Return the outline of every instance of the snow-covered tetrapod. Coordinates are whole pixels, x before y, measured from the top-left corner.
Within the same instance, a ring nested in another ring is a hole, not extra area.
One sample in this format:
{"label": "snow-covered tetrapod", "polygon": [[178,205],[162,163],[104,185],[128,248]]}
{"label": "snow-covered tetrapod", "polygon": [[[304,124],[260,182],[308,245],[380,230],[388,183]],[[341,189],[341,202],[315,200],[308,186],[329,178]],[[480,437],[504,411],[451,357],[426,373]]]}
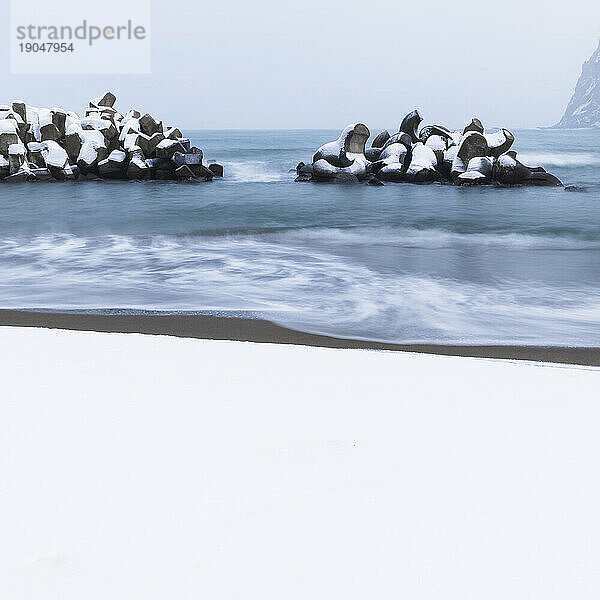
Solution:
{"label": "snow-covered tetrapod", "polygon": [[108,92],[91,101],[83,116],[57,108],[37,108],[16,100],[10,105],[0,105],[0,180],[6,182],[93,179],[101,178],[142,180],[151,179],[202,182],[212,180],[214,176],[222,176],[223,168],[215,163],[204,166],[202,150],[191,146],[189,139],[183,137],[179,128],[166,126],[151,115],[132,110],[123,115],[114,108],[117,96]]}
{"label": "snow-covered tetrapod", "polygon": [[426,125],[419,130],[422,119],[417,109],[403,119],[397,133],[382,132],[376,136],[370,148],[365,148],[370,133],[365,124],[353,124],[345,128],[339,138],[320,147],[314,156],[311,164],[299,163],[296,181],[307,181],[341,183],[356,183],[365,181],[373,185],[380,185],[384,182],[437,183],[448,183],[463,186],[491,184],[508,185],[563,186],[560,181],[541,167],[527,167],[518,161],[516,152],[510,150],[515,141],[514,134],[503,128],[487,134],[481,121],[475,118],[461,131],[453,131],[440,125]]}

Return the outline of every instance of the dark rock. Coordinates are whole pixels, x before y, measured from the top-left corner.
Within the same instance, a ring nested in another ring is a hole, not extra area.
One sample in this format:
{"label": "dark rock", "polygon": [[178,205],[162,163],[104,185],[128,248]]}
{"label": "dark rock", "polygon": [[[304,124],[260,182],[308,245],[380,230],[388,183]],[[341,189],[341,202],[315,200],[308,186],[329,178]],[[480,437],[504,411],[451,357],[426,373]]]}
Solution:
{"label": "dark rock", "polygon": [[157,133],[162,133],[162,124],[159,124],[150,114],[146,113],[139,120],[142,132],[143,133],[148,136],[151,136]]}
{"label": "dark rock", "polygon": [[331,178],[330,183],[348,185],[359,184],[359,179],[355,175],[348,173],[338,173]]}
{"label": "dark rock", "polygon": [[45,168],[34,168],[30,170],[36,182],[37,181],[49,181],[53,179],[57,179],[51,171],[51,169]]}
{"label": "dark rock", "polygon": [[186,148],[178,141],[167,138],[159,143],[156,148],[156,156],[159,158],[171,159],[173,155],[177,152],[186,153]]}
{"label": "dark rock", "polygon": [[178,151],[174,153],[171,159],[174,164],[178,167],[185,165],[201,165],[203,156],[202,154],[183,153]]}
{"label": "dark rock", "polygon": [[127,157],[125,152],[116,150],[110,153],[107,159],[99,162],[98,167],[99,174],[103,177],[112,178],[119,178],[124,177],[127,169]]}
{"label": "dark rock", "polygon": [[482,123],[478,118],[473,118],[469,124],[464,128],[463,133],[464,134],[471,132],[476,132],[482,134],[484,133],[484,128]]}
{"label": "dark rock", "polygon": [[97,175],[98,174],[92,173],[91,172],[84,175],[84,178],[88,181],[98,182],[102,182],[104,180]]}
{"label": "dark rock", "polygon": [[349,164],[344,164],[349,160],[345,153],[364,154],[366,142],[371,135],[366,125],[360,123],[358,124],[350,125],[343,130],[339,138],[320,147],[313,158],[313,164],[322,159],[337,167],[342,168],[349,166]]}
{"label": "dark rock", "polygon": [[422,119],[418,111],[414,109],[414,111],[408,114],[403,120],[399,128],[399,132],[403,132],[408,134],[411,138],[413,143],[420,141],[418,133],[418,129]]}
{"label": "dark rock", "polygon": [[367,159],[371,162],[375,162],[379,160],[382,150],[380,147],[372,147],[365,150],[365,155]]}
{"label": "dark rock", "polygon": [[169,128],[171,129],[167,129],[164,133],[166,139],[177,140],[181,138],[182,138],[182,132],[177,128]]}
{"label": "dark rock", "polygon": [[313,177],[311,173],[301,173],[295,178],[295,182],[308,182],[313,181]]}
{"label": "dark rock", "polygon": [[464,186],[483,185],[492,184],[493,167],[492,160],[487,157],[477,157],[470,160],[466,171],[459,176],[457,180],[458,185]]}
{"label": "dark rock", "polygon": [[463,138],[457,150],[455,158],[452,165],[451,174],[453,180],[456,181],[461,174],[465,172],[470,161],[474,158],[487,156],[489,151],[487,141],[484,135],[478,132],[470,131]]}
{"label": "dark rock", "polygon": [[493,134],[483,134],[487,142],[489,155],[498,158],[510,150],[515,140],[514,135],[506,129],[502,129]]}
{"label": "dark rock", "polygon": [[9,166],[9,162],[4,156],[0,155],[0,180],[4,179],[5,177],[9,176],[10,172]]}
{"label": "dark rock", "polygon": [[13,101],[11,108],[14,113],[19,115],[24,123],[26,123],[27,119],[26,104],[21,101]]}
{"label": "dark rock", "polygon": [[80,134],[76,132],[65,135],[65,148],[69,157],[72,162],[76,162],[79,156],[81,150],[82,144],[82,139]]}
{"label": "dark rock", "polygon": [[499,183],[505,185],[522,185],[533,186],[556,187],[562,186],[562,182],[554,176],[548,173],[542,167],[527,167],[517,160],[517,153],[511,151],[501,156],[495,163],[493,177]]}
{"label": "dark rock", "polygon": [[0,154],[7,156],[8,154],[8,149],[11,145],[20,143],[20,139],[16,132],[16,128],[14,132],[10,131],[4,131],[0,132]]}
{"label": "dark rock", "polygon": [[150,170],[146,162],[145,157],[141,149],[135,147],[129,150],[129,162],[127,170],[127,178],[131,180],[143,180],[149,178],[150,174]]}
{"label": "dark rock", "polygon": [[404,145],[408,149],[412,148],[413,142],[412,137],[408,134],[404,132],[398,132],[389,138],[385,143],[382,150],[384,150],[393,144],[399,143]]}
{"label": "dark rock", "polygon": [[400,163],[392,163],[382,167],[377,173],[377,178],[382,181],[398,183],[406,181],[406,168],[404,164]]}
{"label": "dark rock", "polygon": [[177,141],[184,147],[185,151],[185,153],[190,153],[191,147],[191,143],[189,139],[187,138],[179,138]]}
{"label": "dark rock", "polygon": [[208,165],[208,169],[212,172],[215,177],[221,177],[221,179],[224,175],[224,170],[223,166],[217,163],[212,163]]}
{"label": "dark rock", "polygon": [[372,143],[372,148],[379,149],[383,148],[384,144],[390,139],[390,135],[388,131],[386,130],[376,136]]}
{"label": "dark rock", "polygon": [[60,133],[56,126],[53,122],[40,126],[40,135],[42,141],[57,141],[61,139]]}
{"label": "dark rock", "polygon": [[[401,167],[404,173],[410,162],[411,152],[404,144],[398,143],[394,143],[384,148],[380,154],[380,159],[372,164],[371,169],[372,173],[377,173],[382,169],[394,165],[393,169],[388,169],[384,172],[391,174],[396,171]],[[397,180],[397,175],[393,174],[393,180]]]}
{"label": "dark rock", "polygon": [[[103,96],[96,98],[90,102],[90,107],[94,108],[99,107],[108,107],[112,108],[117,100],[116,96],[110,92],[106,92]],[[139,112],[138,117],[139,119]]]}
{"label": "dark rock", "polygon": [[45,168],[46,164],[42,154],[43,144],[35,142],[30,142],[27,147],[28,147],[28,158],[29,162],[39,168]]}
{"label": "dark rock", "polygon": [[31,170],[26,169],[22,169],[17,172],[6,177],[3,181],[9,183],[18,183],[30,181],[35,181],[35,176]]}
{"label": "dark rock", "polygon": [[422,142],[426,143],[429,138],[434,135],[439,136],[445,139],[452,139],[452,132],[448,129],[442,126],[438,125],[429,125],[424,127],[423,127],[419,133],[419,137]]}
{"label": "dark rock", "polygon": [[531,175],[524,183],[529,186],[552,187],[562,187],[563,185],[561,181],[556,177],[550,173],[538,171],[531,171]]}
{"label": "dark rock", "polygon": [[195,173],[200,177],[204,178],[207,181],[212,181],[214,174],[210,169],[203,165],[193,165],[192,168]]}
{"label": "dark rock", "polygon": [[[341,168],[345,168],[351,166],[355,160],[348,158],[346,151],[343,147],[341,147],[338,156],[329,155],[325,160],[327,160],[327,162],[335,167]],[[313,159],[314,162],[321,159],[316,157],[320,154],[317,153]]]}
{"label": "dark rock", "polygon": [[173,171],[169,169],[157,169],[155,172],[154,177],[158,180],[164,181],[165,180],[172,180],[176,179],[176,175],[175,175],[174,171]]}
{"label": "dark rock", "polygon": [[52,122],[55,126],[59,132],[59,139],[63,138],[65,134],[66,117],[67,117],[65,112],[57,109],[52,109]]}
{"label": "dark rock", "polygon": [[[405,176],[407,181],[414,183],[427,183],[440,182],[445,179],[437,169],[437,157],[434,151],[429,147],[420,142],[412,148],[412,158]],[[381,173],[378,175],[381,177]]]}
{"label": "dark rock", "polygon": [[503,185],[517,185],[521,184],[529,178],[531,174],[530,170],[517,160],[517,152],[511,151],[499,157],[494,166],[493,176],[496,181]]}
{"label": "dark rock", "polygon": [[24,146],[18,144],[14,144],[9,149],[9,154],[8,158],[9,164],[9,171],[10,175],[16,174],[17,172],[21,171],[24,165],[26,165],[26,152]]}
{"label": "dark rock", "polygon": [[180,179],[196,178],[196,174],[192,170],[189,165],[184,164],[178,167],[175,172],[177,177]]}

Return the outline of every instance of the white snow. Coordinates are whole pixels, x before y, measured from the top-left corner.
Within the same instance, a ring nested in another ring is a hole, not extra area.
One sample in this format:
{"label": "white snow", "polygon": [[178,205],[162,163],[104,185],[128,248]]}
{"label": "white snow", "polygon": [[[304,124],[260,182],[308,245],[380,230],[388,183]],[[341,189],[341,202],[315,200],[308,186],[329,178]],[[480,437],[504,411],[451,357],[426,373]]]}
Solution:
{"label": "white snow", "polygon": [[83,141],[78,158],[78,161],[82,161],[87,164],[90,165],[94,163],[98,156],[98,149],[106,147],[106,142],[102,132],[95,130],[82,130],[78,132]]}
{"label": "white snow", "polygon": [[459,177],[460,180],[466,180],[466,179],[470,180],[485,179],[486,177],[485,175],[477,171],[465,171],[467,172],[461,174]]}
{"label": "white snow", "polygon": [[170,138],[177,130],[177,128],[173,127],[166,127],[164,131],[164,134],[166,138]]}
{"label": "white snow", "polygon": [[66,135],[71,135],[75,134],[79,135],[82,140],[83,140],[83,130],[80,122],[74,120],[74,121],[69,124],[66,128]]}
{"label": "white snow", "polygon": [[501,129],[496,132],[489,134],[483,134],[490,148],[496,148],[504,144],[507,140],[507,132],[505,129]]}
{"label": "white snow", "polygon": [[165,139],[164,139],[157,145],[157,149],[158,148],[164,149],[169,148],[179,143],[177,140]]}
{"label": "white snow", "polygon": [[382,162],[385,166],[398,165],[401,161],[403,162],[405,158],[408,151],[404,144],[398,143],[392,143],[383,150],[380,155],[378,162]]}
{"label": "white snow", "polygon": [[126,136],[134,133],[139,134],[141,131],[139,120],[130,118],[125,118],[121,124],[122,127],[119,139],[122,143],[126,138]]}
{"label": "white snow", "polygon": [[127,134],[122,142],[124,147],[128,152],[135,148],[138,148],[137,144],[138,138],[141,134],[133,132],[128,134]]}
{"label": "white snow", "polygon": [[122,151],[118,150],[113,150],[110,154],[108,158],[109,161],[121,163],[119,162],[124,162],[126,158],[126,153]]}
{"label": "white snow", "polygon": [[415,174],[424,169],[434,169],[437,163],[437,158],[434,151],[430,147],[419,142],[413,146],[413,154],[411,163],[408,170],[408,174]]}
{"label": "white snow", "polygon": [[458,150],[458,146],[454,145],[447,149],[444,153],[444,161],[447,162],[453,162],[456,157],[457,152]]}
{"label": "white snow", "polygon": [[198,600],[277,600],[399,598],[422,600],[506,600],[511,598],[596,600],[600,586],[600,483],[597,474],[600,370],[512,362],[122,335],[1,328],[3,385],[0,401],[0,598],[20,600]]}
{"label": "white snow", "polygon": [[81,127],[84,129],[89,129],[89,128],[97,130],[102,131],[109,129],[112,125],[110,121],[98,118],[87,117],[81,120]]}
{"label": "white snow", "polygon": [[517,161],[511,156],[507,154],[504,154],[500,156],[498,160],[498,164],[502,167],[507,168],[513,168],[517,166]]}
{"label": "white snow", "polygon": [[20,114],[12,110],[9,114],[8,119],[13,119],[18,125],[23,124],[24,124],[24,121]]}
{"label": "white snow", "polygon": [[46,141],[42,143],[42,155],[47,166],[51,166],[59,168],[64,168],[68,162],[68,156],[66,151],[55,141]]}
{"label": "white snow", "polygon": [[8,154],[11,155],[18,155],[22,156],[26,155],[26,150],[25,146],[21,143],[16,143],[8,146]]}
{"label": "white snow", "polygon": [[17,129],[15,120],[9,119],[2,119],[0,122],[0,133],[8,133],[17,134]]}
{"label": "white snow", "polygon": [[137,146],[133,146],[128,149],[130,153],[130,164],[136,165],[139,169],[147,169],[148,165],[144,158],[142,150]]}
{"label": "white snow", "polygon": [[53,122],[52,117],[52,112],[48,109],[44,108],[40,108],[38,109],[37,109],[39,120],[39,125],[41,126],[52,123]]}
{"label": "white snow", "polygon": [[425,145],[435,151],[445,151],[447,146],[446,140],[441,136],[437,135],[433,135],[428,138]]}
{"label": "white snow", "polygon": [[27,122],[28,124],[39,125],[39,109],[30,105],[26,105],[26,110]]}
{"label": "white snow", "polygon": [[9,160],[1,154],[0,155],[0,167],[4,167],[4,168],[9,166]]}

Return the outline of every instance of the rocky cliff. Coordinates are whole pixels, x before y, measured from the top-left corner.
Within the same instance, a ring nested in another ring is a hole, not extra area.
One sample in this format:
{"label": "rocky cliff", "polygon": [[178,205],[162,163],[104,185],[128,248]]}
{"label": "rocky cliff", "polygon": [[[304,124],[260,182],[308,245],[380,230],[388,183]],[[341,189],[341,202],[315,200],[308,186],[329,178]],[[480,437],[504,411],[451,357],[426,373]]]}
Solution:
{"label": "rocky cliff", "polygon": [[569,104],[561,121],[554,126],[556,128],[579,128],[600,127],[600,46],[584,65],[573,96]]}

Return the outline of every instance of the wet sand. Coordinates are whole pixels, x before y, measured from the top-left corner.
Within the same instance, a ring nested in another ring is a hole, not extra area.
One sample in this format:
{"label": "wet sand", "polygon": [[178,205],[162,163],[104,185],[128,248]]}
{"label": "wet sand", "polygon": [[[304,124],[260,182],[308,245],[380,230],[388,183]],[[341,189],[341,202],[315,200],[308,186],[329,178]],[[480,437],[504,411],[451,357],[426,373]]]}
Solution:
{"label": "wet sand", "polygon": [[117,312],[98,314],[67,312],[62,313],[9,310],[0,310],[0,326],[37,327],[66,330],[161,335],[189,338],[297,345],[328,348],[397,351],[440,355],[518,360],[591,366],[600,366],[600,348],[524,346],[486,346],[419,344],[398,344],[340,338],[303,332],[287,328],[265,320],[245,318],[223,317],[205,315],[151,314],[121,314]]}

